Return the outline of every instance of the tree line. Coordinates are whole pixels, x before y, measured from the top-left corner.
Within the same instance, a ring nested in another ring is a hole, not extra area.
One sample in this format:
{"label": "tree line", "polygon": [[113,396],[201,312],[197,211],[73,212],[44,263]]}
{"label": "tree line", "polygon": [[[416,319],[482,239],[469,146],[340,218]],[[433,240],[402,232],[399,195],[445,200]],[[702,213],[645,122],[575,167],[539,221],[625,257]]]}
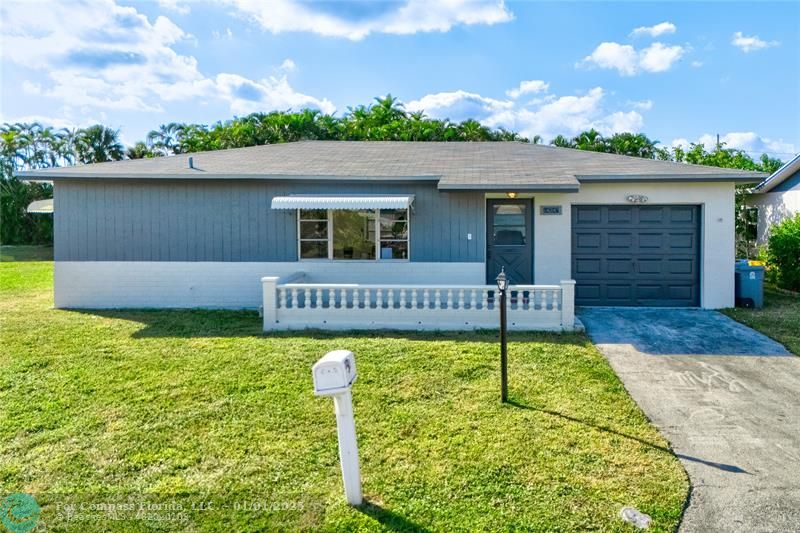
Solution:
{"label": "tree line", "polygon": [[[52,189],[49,185],[23,183],[13,176],[15,171],[120,160],[159,157],[178,154],[308,140],[488,142],[514,141],[540,144],[543,140],[539,135],[529,138],[503,128],[490,128],[473,119],[456,122],[428,117],[422,111],[408,112],[394,96],[377,97],[373,104],[350,108],[342,116],[326,115],[317,110],[258,112],[209,125],[201,124],[167,123],[149,132],[144,139],[127,148],[120,142],[119,131],[100,124],[81,129],[56,129],[37,123],[3,124],[0,128],[0,199],[2,206],[0,225],[0,243],[9,244],[52,242],[51,218],[27,214],[25,208],[33,200],[52,197]],[[659,142],[641,133],[618,133],[605,137],[593,128],[571,138],[559,135],[549,143],[555,146],[664,160],[773,173],[782,161],[765,155],[755,160],[745,152],[720,145],[708,148],[698,143],[687,148],[659,146]]]}

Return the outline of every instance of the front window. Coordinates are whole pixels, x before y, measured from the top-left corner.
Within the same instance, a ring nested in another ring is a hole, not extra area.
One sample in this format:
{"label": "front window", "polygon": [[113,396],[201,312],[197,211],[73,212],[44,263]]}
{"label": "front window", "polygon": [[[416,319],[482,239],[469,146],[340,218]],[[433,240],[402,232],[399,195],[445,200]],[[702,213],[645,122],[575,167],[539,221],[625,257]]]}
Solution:
{"label": "front window", "polygon": [[333,232],[333,259],[342,260],[374,260],[376,256],[375,235],[375,222],[376,216],[374,210],[355,211],[347,210],[331,210],[331,217]]}
{"label": "front window", "polygon": [[310,210],[300,209],[299,214],[299,255],[301,259],[368,260],[407,260],[409,256],[408,235],[408,209],[333,210],[315,209]]}

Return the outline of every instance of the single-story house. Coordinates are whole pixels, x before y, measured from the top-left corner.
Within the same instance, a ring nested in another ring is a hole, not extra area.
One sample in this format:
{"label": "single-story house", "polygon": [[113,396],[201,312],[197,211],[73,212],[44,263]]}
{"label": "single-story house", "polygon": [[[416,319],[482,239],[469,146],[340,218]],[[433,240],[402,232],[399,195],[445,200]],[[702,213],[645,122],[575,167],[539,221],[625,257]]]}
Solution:
{"label": "single-story house", "polygon": [[757,186],[751,195],[746,199],[747,208],[751,210],[750,219],[757,224],[753,231],[758,245],[766,244],[771,226],[800,212],[800,153]]}
{"label": "single-story house", "polygon": [[494,280],[503,269],[512,283],[510,322],[516,328],[572,329],[575,306],[645,306],[722,308],[734,305],[734,184],[761,182],[762,174],[515,142],[467,143],[307,141],[155,158],[21,172],[23,179],[53,181],[55,208],[55,306],[61,308],[262,308],[266,328],[329,327],[469,328],[496,325]]}

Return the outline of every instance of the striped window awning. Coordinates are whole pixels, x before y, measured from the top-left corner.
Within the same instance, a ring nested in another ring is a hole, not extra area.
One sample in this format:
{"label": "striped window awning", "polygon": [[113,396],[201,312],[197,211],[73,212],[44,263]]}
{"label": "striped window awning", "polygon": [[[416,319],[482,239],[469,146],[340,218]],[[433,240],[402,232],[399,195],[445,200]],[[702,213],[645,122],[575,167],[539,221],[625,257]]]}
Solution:
{"label": "striped window awning", "polygon": [[414,201],[414,195],[295,195],[274,197],[271,205],[272,209],[335,209],[350,210],[373,209],[408,209]]}
{"label": "striped window awning", "polygon": [[46,199],[44,200],[34,201],[28,205],[27,210],[28,213],[37,214],[52,214],[54,211],[54,203],[53,199]]}

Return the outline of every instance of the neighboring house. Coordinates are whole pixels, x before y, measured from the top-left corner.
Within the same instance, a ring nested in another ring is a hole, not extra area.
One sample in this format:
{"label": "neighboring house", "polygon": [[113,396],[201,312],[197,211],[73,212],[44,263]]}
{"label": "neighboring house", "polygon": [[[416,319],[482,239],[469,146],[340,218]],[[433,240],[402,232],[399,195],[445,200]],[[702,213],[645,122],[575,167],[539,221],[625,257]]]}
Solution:
{"label": "neighboring house", "polygon": [[734,183],[760,182],[763,174],[521,143],[460,143],[308,141],[174,156],[21,172],[27,180],[53,180],[55,204],[55,305],[61,308],[192,307],[263,308],[266,327],[350,327],[471,328],[497,324],[492,286],[502,268],[516,287],[510,300],[512,328],[572,329],[574,305],[649,306],[720,308],[734,305]]}
{"label": "neighboring house", "polygon": [[771,226],[800,212],[800,153],[791,160],[785,164],[755,188],[752,194],[747,197],[748,220],[752,221],[752,227],[748,229],[749,237],[754,237],[758,245],[766,244]]}

